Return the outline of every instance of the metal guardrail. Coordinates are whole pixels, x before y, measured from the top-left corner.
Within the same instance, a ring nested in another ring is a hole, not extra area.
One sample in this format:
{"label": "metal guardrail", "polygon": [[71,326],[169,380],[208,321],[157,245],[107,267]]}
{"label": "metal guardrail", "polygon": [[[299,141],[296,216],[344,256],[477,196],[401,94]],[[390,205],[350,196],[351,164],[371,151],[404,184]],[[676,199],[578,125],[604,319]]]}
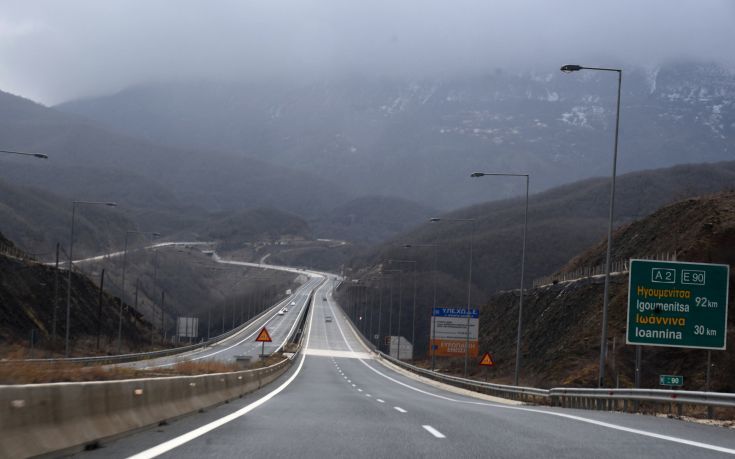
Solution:
{"label": "metal guardrail", "polygon": [[240,332],[251,325],[256,321],[276,309],[278,309],[294,295],[290,295],[263,311],[246,322],[226,332],[199,343],[167,349],[155,351],[106,356],[71,357],[67,358],[43,359],[0,360],[0,364],[7,363],[63,363],[98,364],[112,364],[125,363],[143,360],[147,360],[179,354],[205,348],[228,338]]}
{"label": "metal guardrail", "polygon": [[438,381],[447,383],[455,386],[462,387],[496,396],[531,402],[539,402],[548,400],[549,394],[549,390],[529,387],[505,385],[491,383],[448,375],[415,366],[399,360],[378,350],[378,355],[382,358],[398,366],[407,370]]}
{"label": "metal guardrail", "polygon": [[8,245],[0,242],[0,254],[19,260],[24,261],[29,261],[36,262],[37,260],[31,255],[21,250],[14,246]]}
{"label": "metal guardrail", "polygon": [[411,372],[448,384],[511,399],[568,408],[616,411],[637,411],[641,403],[652,403],[670,406],[675,405],[680,416],[684,405],[735,408],[735,393],[653,389],[559,388],[544,389],[529,387],[496,384],[439,373],[409,364],[378,351],[379,357]]}

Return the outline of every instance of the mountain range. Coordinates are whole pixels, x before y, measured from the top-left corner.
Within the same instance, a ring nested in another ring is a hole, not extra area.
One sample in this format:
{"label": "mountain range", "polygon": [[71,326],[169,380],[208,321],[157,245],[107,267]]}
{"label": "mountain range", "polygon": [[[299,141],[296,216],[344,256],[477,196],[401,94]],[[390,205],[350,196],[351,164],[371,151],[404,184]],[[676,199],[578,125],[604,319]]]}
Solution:
{"label": "mountain range", "polygon": [[[384,195],[413,200],[425,206],[447,210],[474,203],[520,194],[521,185],[508,180],[488,183],[483,194],[466,182],[472,171],[531,173],[531,189],[537,191],[584,178],[609,174],[615,121],[616,77],[610,72],[588,72],[565,75],[554,68],[544,73],[515,73],[501,70],[485,75],[426,79],[349,77],[306,84],[274,81],[259,84],[216,81],[172,81],[137,85],[114,94],[60,104],[56,109],[93,119],[109,128],[153,142],[191,149],[219,149],[305,172],[353,196]],[[735,75],[714,64],[685,61],[650,68],[624,68],[622,84],[619,168],[623,172],[674,165],[735,159],[732,143],[735,132]]]}

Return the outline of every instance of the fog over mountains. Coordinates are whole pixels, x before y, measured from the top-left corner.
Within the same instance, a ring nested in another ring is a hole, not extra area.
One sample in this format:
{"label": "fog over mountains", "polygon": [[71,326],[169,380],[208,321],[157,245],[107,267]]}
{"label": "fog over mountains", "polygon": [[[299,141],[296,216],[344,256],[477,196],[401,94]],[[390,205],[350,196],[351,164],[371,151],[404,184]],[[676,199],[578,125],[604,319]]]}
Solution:
{"label": "fog over mountains", "polygon": [[[609,174],[613,137],[616,83],[614,74],[591,72],[564,75],[555,68],[545,73],[513,73],[501,70],[481,76],[422,79],[362,77],[346,77],[299,85],[273,81],[259,84],[205,80],[168,81],[135,86],[113,95],[65,103],[55,108],[93,119],[111,129],[149,141],[187,149],[224,150],[304,172],[323,181],[331,181],[351,196],[390,195],[409,199],[434,208],[446,209],[520,193],[521,187],[512,181],[488,181],[481,190],[467,183],[469,173],[475,170],[530,173],[535,191],[582,178]],[[735,117],[735,75],[716,64],[683,61],[649,69],[624,67],[619,164],[621,172],[673,165],[734,159]]]}

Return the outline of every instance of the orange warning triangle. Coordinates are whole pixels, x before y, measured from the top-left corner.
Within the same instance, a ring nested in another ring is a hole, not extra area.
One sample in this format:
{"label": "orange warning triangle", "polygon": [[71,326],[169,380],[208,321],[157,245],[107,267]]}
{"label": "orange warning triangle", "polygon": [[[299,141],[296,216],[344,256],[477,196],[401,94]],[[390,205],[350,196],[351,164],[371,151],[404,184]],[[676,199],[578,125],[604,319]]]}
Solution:
{"label": "orange warning triangle", "polygon": [[494,362],[492,357],[490,353],[486,352],[482,358],[479,364],[481,366],[493,366]]}
{"label": "orange warning triangle", "polygon": [[266,328],[264,327],[263,327],[255,341],[258,342],[272,342],[272,340]]}

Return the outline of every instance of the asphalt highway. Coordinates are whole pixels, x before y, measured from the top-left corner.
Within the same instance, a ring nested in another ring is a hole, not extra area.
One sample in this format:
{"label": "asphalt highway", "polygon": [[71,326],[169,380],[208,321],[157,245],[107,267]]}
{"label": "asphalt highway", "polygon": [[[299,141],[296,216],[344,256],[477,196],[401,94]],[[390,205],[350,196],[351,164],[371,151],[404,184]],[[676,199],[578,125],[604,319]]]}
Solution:
{"label": "asphalt highway", "polygon": [[[264,314],[249,323],[236,333],[219,341],[212,345],[189,352],[160,358],[119,364],[123,366],[146,369],[171,366],[183,361],[216,360],[227,362],[234,362],[236,356],[249,356],[252,360],[256,360],[263,350],[266,355],[276,352],[284,345],[296,326],[299,318],[305,311],[311,292],[322,282],[323,278],[319,276],[311,278],[285,299],[272,307]],[[273,341],[263,344],[254,341],[264,325]],[[278,313],[285,307],[288,311],[282,315]]]}
{"label": "asphalt highway", "polygon": [[[330,457],[437,457],[455,458],[474,457],[568,457],[591,458],[646,457],[681,458],[731,456],[735,454],[735,436],[731,430],[657,417],[614,413],[539,407],[479,399],[420,382],[378,362],[361,343],[355,332],[331,297],[332,279],[318,288],[308,321],[305,350],[292,367],[281,379],[239,400],[104,444],[100,449],[78,454],[84,457],[122,458],[281,457],[317,458]],[[326,315],[333,316],[333,322],[325,322]]]}

